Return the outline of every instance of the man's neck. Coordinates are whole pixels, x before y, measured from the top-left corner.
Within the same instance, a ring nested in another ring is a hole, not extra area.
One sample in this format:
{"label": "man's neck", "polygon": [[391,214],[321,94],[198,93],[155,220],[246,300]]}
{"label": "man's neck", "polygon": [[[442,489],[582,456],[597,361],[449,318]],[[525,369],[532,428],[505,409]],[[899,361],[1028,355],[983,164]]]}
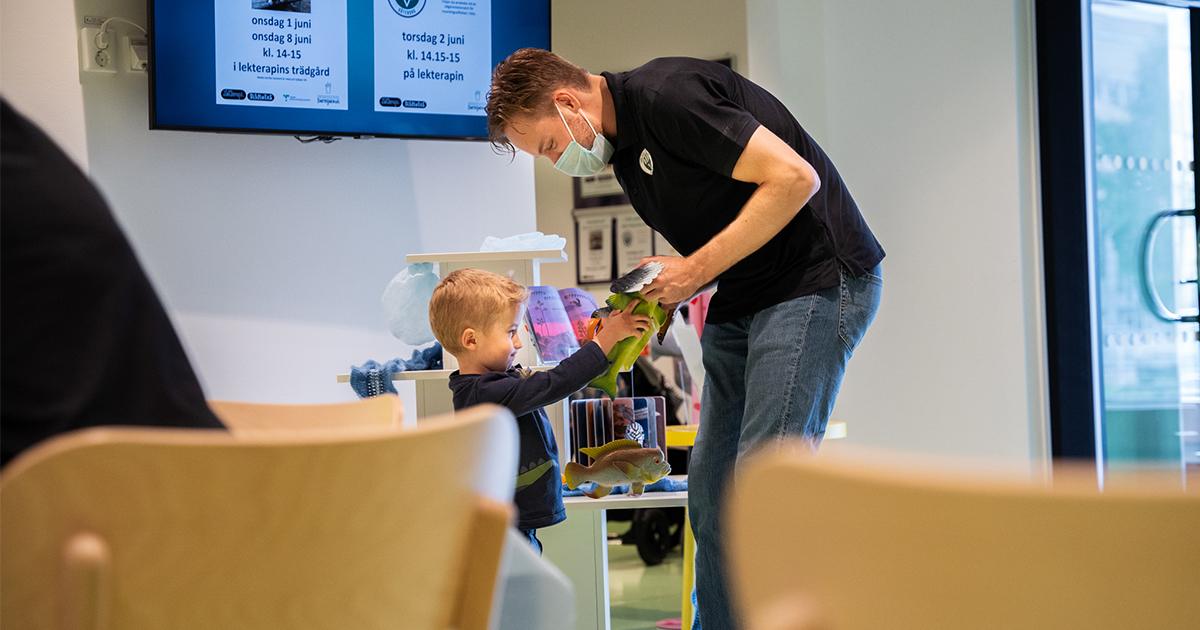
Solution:
{"label": "man's neck", "polygon": [[617,121],[613,99],[606,80],[602,75],[589,75],[592,88],[591,93],[598,98],[601,110],[601,133],[613,143],[617,137]]}

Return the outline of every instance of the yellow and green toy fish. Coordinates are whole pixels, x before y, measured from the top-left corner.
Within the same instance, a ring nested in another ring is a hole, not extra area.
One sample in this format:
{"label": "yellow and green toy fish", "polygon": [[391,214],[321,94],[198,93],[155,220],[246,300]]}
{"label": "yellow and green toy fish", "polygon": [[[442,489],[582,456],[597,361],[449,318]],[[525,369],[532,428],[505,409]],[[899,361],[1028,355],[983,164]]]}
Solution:
{"label": "yellow and green toy fish", "polygon": [[[617,377],[620,372],[629,371],[636,360],[657,330],[664,328],[668,321],[668,313],[656,302],[648,302],[638,291],[611,295],[605,302],[614,310],[622,310],[635,300],[641,301],[633,310],[634,314],[648,315],[654,326],[639,336],[627,338],[614,345],[607,354],[610,365],[605,372],[591,381],[588,386],[602,390],[611,398],[615,398],[617,393]],[[594,333],[596,326],[589,326],[589,339]]]}
{"label": "yellow and green toy fish", "polygon": [[593,458],[594,462],[591,466],[584,466],[575,462],[568,462],[564,470],[564,480],[569,489],[575,489],[582,483],[593,482],[597,485],[592,492],[583,492],[589,498],[600,498],[609,494],[615,486],[630,484],[629,496],[640,496],[645,485],[653,483],[668,475],[671,469],[662,452],[656,448],[645,448],[637,441],[621,439],[613,441],[599,447],[581,448],[580,452]]}

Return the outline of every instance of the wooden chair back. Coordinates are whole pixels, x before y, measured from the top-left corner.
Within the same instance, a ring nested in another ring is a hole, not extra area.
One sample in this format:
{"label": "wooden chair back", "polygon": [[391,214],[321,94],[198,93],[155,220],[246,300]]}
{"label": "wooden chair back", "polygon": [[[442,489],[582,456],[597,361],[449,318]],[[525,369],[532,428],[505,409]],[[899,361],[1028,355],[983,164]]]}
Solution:
{"label": "wooden chair back", "polygon": [[1073,475],[1057,475],[1053,484],[1024,479],[985,477],[950,468],[914,470],[857,457],[804,459],[795,455],[774,454],[740,470],[731,497],[727,534],[736,602],[749,630],[1051,629],[1072,628],[1196,628],[1200,622],[1200,492],[1175,489],[1123,488],[1098,492],[1093,467],[1089,483]]}
{"label": "wooden chair back", "polygon": [[403,423],[403,406],[400,398],[392,393],[345,403],[300,405],[290,404],[270,404],[209,400],[208,405],[235,435],[252,435],[257,433],[285,430],[296,431],[361,426],[382,426],[400,429]]}
{"label": "wooden chair back", "polygon": [[518,435],[512,415],[498,406],[482,406],[404,431],[375,427],[240,437],[214,430],[99,428],[63,435],[32,448],[10,463],[0,477],[0,627],[31,630],[62,628],[163,629],[403,628],[412,630],[487,629],[492,616],[497,571],[511,508]]}

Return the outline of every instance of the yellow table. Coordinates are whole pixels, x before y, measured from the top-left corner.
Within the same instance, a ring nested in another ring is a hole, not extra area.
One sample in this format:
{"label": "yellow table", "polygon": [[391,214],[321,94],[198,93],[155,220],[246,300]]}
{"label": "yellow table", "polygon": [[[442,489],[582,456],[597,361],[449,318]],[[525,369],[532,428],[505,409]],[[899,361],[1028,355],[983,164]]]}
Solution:
{"label": "yellow table", "polygon": [[[688,624],[693,615],[691,601],[691,593],[694,583],[694,565],[695,543],[688,513],[685,508],[685,517],[682,525],[684,529],[682,542],[684,555],[682,582],[682,593],[681,618],[684,624]],[[699,425],[676,425],[667,427],[666,440],[668,447],[678,446],[683,447],[693,446]]]}

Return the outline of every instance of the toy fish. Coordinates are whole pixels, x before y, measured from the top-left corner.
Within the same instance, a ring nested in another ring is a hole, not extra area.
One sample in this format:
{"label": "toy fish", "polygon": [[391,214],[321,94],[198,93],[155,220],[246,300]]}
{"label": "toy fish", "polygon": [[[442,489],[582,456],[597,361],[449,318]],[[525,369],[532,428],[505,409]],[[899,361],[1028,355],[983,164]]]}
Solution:
{"label": "toy fish", "polygon": [[610,291],[615,294],[620,294],[638,292],[647,285],[651,283],[665,267],[661,262],[651,261],[635,269],[613,282],[610,287]]}
{"label": "toy fish", "polygon": [[[610,316],[614,309],[610,306],[606,306],[597,309],[591,314],[591,318],[586,327],[585,339],[589,340],[593,338],[595,332],[599,330],[601,320]],[[668,330],[678,307],[677,304],[665,309],[666,319],[665,324],[658,330],[657,337],[659,344],[663,344]]]}
{"label": "toy fish", "polygon": [[624,439],[612,441],[600,447],[580,448],[581,452],[593,458],[594,462],[591,466],[584,466],[575,462],[568,462],[564,471],[564,479],[569,489],[574,489],[584,482],[593,482],[597,484],[593,492],[582,492],[590,498],[601,498],[608,495],[615,486],[631,484],[629,496],[640,496],[645,485],[653,483],[665,477],[671,470],[662,451],[656,448],[643,448],[639,442]]}
{"label": "toy fish", "polygon": [[[641,300],[633,310],[634,314],[648,315],[652,321],[653,326],[640,335],[625,339],[615,344],[606,355],[610,365],[605,372],[591,381],[588,386],[600,389],[611,398],[615,398],[617,391],[617,377],[620,372],[629,371],[639,355],[655,332],[664,328],[669,322],[667,314],[657,302],[647,302],[640,293],[624,293],[610,296],[606,301],[607,305],[615,310],[624,309],[635,300]],[[592,319],[588,324],[587,335],[591,340],[603,324],[603,319]]]}

